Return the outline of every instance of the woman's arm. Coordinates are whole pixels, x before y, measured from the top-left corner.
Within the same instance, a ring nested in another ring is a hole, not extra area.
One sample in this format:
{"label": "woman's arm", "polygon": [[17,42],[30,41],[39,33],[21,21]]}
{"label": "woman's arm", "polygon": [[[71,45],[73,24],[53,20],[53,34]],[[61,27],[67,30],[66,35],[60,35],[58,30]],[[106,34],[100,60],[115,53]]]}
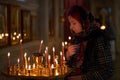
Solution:
{"label": "woman's arm", "polygon": [[103,41],[105,40],[101,38],[97,40],[96,49],[96,53],[94,53],[96,56],[96,61],[94,62],[97,62],[97,65],[92,66],[88,71],[88,72],[81,75],[76,76],[72,76],[67,79],[70,80],[109,80],[110,77],[113,76],[114,69],[113,65],[114,66],[113,64],[111,55],[109,46],[109,42],[105,41]]}

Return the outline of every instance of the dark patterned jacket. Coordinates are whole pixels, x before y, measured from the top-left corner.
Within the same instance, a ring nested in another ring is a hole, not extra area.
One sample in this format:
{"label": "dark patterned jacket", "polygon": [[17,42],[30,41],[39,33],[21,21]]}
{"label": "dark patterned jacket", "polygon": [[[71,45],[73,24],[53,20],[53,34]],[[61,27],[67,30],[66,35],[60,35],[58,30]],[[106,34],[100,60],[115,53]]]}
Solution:
{"label": "dark patterned jacket", "polygon": [[[75,37],[74,41],[72,41],[76,43],[74,44],[79,44],[79,45],[86,41],[87,41],[87,44],[85,48],[84,55],[84,59],[82,65],[80,62],[77,57],[79,57],[81,53],[82,52],[78,51],[74,54],[76,55],[71,56],[70,60],[68,62],[67,60],[67,65],[69,65],[69,67],[73,68],[73,71],[67,76],[66,77],[72,76],[76,76],[76,75],[80,77],[79,80],[109,80],[110,77],[113,76],[114,69],[114,65],[113,64],[110,50],[110,46],[109,42],[107,38],[108,37],[104,35],[104,31],[103,31],[98,28],[94,29],[89,30],[89,32],[83,36],[82,37],[80,36]],[[76,65],[80,64],[80,66],[79,67]]]}

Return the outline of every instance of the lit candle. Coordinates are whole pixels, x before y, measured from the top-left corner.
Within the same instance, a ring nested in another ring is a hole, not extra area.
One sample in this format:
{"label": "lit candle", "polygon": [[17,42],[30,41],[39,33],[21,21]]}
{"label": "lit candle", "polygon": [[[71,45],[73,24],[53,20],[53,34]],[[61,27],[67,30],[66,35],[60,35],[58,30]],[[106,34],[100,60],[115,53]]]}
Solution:
{"label": "lit candle", "polygon": [[35,62],[33,65],[33,69],[35,69]]}
{"label": "lit candle", "polygon": [[28,70],[31,70],[31,65],[29,65],[28,68]]}
{"label": "lit candle", "polygon": [[63,61],[64,53],[64,42],[62,42],[62,59]]}
{"label": "lit candle", "polygon": [[42,39],[40,45],[39,49],[39,53],[40,53],[42,48],[43,41]]}
{"label": "lit candle", "polygon": [[64,43],[66,47],[67,43],[68,44],[66,40]]}
{"label": "lit candle", "polygon": [[30,75],[31,65],[28,66],[28,72],[30,77]]}
{"label": "lit candle", "polygon": [[62,55],[62,51],[60,51],[60,64],[62,68],[63,60]]}
{"label": "lit candle", "polygon": [[54,67],[58,66],[58,62],[56,58],[55,57],[55,62],[56,66]]}
{"label": "lit candle", "polygon": [[48,63],[48,47],[46,47],[45,52],[45,56],[46,62],[45,64],[47,67]]}
{"label": "lit candle", "polygon": [[17,61],[18,61],[18,65],[20,61],[19,57]]}
{"label": "lit candle", "polygon": [[65,56],[63,56],[63,64],[65,67]]}
{"label": "lit candle", "polygon": [[22,63],[22,67],[24,65],[23,56],[22,45],[22,38],[20,41],[20,52]]}
{"label": "lit candle", "polygon": [[55,71],[54,64],[52,64],[51,66],[52,72],[53,77],[55,75]]}
{"label": "lit candle", "polygon": [[8,69],[10,66],[10,52],[8,52]]}
{"label": "lit candle", "polygon": [[55,58],[55,48],[53,46],[53,62],[55,67],[56,67]]}
{"label": "lit candle", "polygon": [[27,57],[26,59],[27,53],[25,51],[24,56],[25,67],[27,64]]}
{"label": "lit candle", "polygon": [[50,70],[50,62],[51,56],[49,54],[48,59],[48,67]]}
{"label": "lit candle", "polygon": [[19,65],[20,60],[19,57],[17,61],[18,63],[18,69],[20,67],[20,63]]}
{"label": "lit candle", "polygon": [[71,40],[71,36],[69,36],[68,38],[69,42]]}
{"label": "lit candle", "polygon": [[28,65],[30,65],[30,57],[28,57]]}
{"label": "lit candle", "polygon": [[71,36],[69,36],[68,39],[68,45],[72,44],[71,43]]}

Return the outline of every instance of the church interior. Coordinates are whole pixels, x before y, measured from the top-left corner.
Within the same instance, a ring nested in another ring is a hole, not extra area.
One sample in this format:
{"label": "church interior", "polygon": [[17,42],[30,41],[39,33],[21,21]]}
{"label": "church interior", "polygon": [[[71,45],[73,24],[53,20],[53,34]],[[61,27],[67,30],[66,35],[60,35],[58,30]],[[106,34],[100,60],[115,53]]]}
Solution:
{"label": "church interior", "polygon": [[[55,47],[56,54],[59,54],[59,51],[63,48],[60,46],[62,46],[61,42],[67,42],[70,35],[70,31],[68,29],[69,26],[65,23],[66,21],[65,16],[66,10],[67,10],[73,5],[78,5],[82,6],[87,10],[91,12],[96,18],[101,18],[102,20],[102,24],[108,25],[111,27],[110,30],[109,34],[110,34],[112,38],[111,41],[112,48],[111,48],[113,60],[114,61],[115,69],[114,75],[111,80],[120,80],[120,75],[119,77],[120,71],[120,62],[119,64],[120,58],[120,48],[119,50],[120,44],[120,26],[119,28],[120,22],[120,4],[119,6],[120,0],[0,0],[0,80],[14,80],[18,78],[14,77],[11,77],[3,75],[2,72],[6,72],[7,71],[8,61],[8,53],[10,53],[10,64],[12,65],[16,63],[21,54],[21,50],[23,53],[27,53],[27,57],[32,55],[32,53],[39,51],[39,47],[41,43],[42,39],[43,41],[43,47],[48,46],[49,50],[52,50],[53,46]],[[21,42],[21,38],[22,40],[22,45]]]}

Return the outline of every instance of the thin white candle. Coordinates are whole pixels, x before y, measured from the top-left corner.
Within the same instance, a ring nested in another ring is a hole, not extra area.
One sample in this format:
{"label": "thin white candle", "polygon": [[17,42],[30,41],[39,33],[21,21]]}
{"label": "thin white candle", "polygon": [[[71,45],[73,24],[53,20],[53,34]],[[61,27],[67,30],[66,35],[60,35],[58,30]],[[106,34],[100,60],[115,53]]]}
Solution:
{"label": "thin white candle", "polygon": [[43,41],[42,39],[41,41],[39,49],[39,52],[41,52]]}
{"label": "thin white candle", "polygon": [[62,59],[64,55],[64,42],[62,42],[62,54],[63,52]]}
{"label": "thin white candle", "polygon": [[19,57],[17,61],[18,63],[18,69],[20,66],[19,62],[20,64],[20,60]]}
{"label": "thin white candle", "polygon": [[62,51],[60,51],[60,64],[62,68],[63,59],[62,56]]}
{"label": "thin white candle", "polygon": [[50,62],[51,56],[49,54],[48,59],[48,68],[50,68]]}
{"label": "thin white candle", "polygon": [[17,61],[18,63],[18,65],[20,61],[19,57]]}
{"label": "thin white candle", "polygon": [[25,51],[24,56],[25,67],[27,64],[27,57],[26,59],[27,53]]}
{"label": "thin white candle", "polygon": [[8,67],[10,67],[10,52],[8,52]]}
{"label": "thin white candle", "polygon": [[22,45],[22,38],[20,41],[20,54],[22,62],[22,67],[24,64],[23,56]]}

